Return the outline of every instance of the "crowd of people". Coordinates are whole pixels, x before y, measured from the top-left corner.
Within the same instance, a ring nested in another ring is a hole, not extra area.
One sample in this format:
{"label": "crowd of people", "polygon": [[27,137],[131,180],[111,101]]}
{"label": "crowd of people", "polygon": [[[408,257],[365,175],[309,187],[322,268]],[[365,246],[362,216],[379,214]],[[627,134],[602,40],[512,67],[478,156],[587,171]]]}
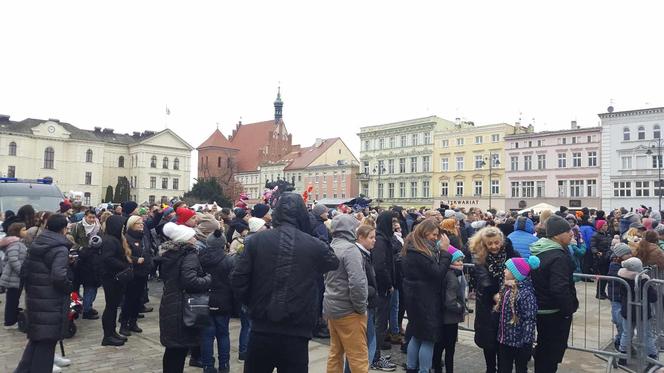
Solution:
{"label": "crowd of people", "polygon": [[[229,319],[241,319],[238,360],[243,361],[245,372],[308,372],[308,341],[314,337],[330,339],[327,372],[395,371],[396,367],[387,351],[395,343],[406,355],[406,372],[453,372],[459,325],[473,311],[475,344],[483,351],[487,372],[526,372],[529,361],[534,357],[535,372],[555,372],[566,351],[573,315],[578,307],[574,272],[622,277],[634,288],[636,275],[646,266],[664,267],[664,228],[660,212],[643,207],[630,211],[561,210],[521,214],[441,205],[439,209],[380,208],[313,205],[309,209],[301,195],[284,191],[278,198],[249,208],[239,203],[234,209],[211,207],[196,212],[180,200],[168,205],[140,206],[132,201],[104,208],[89,208],[63,200],[60,211],[36,211],[29,205],[4,213],[0,286],[5,290],[5,329],[16,329],[21,312],[26,316],[28,344],[15,372],[54,372],[72,362],[54,354],[57,342],[64,338],[71,291],[82,294],[84,319],[98,320],[101,313],[94,308],[98,288],[102,287],[106,304],[101,314],[102,346],[123,346],[134,333],[141,333],[140,319],[150,311],[148,292],[149,278],[164,281],[159,308],[160,341],[164,347],[163,372],[182,372],[189,355],[189,365],[202,368],[204,373],[231,371]],[[615,349],[624,353],[634,332],[627,320],[628,292],[611,281],[597,281],[596,298],[611,301],[612,321],[616,326]],[[647,347],[650,357],[657,355],[653,334]],[[477,300],[473,310],[468,304],[468,298]],[[18,307],[24,293],[25,311]],[[657,294],[649,294],[653,303]]]}

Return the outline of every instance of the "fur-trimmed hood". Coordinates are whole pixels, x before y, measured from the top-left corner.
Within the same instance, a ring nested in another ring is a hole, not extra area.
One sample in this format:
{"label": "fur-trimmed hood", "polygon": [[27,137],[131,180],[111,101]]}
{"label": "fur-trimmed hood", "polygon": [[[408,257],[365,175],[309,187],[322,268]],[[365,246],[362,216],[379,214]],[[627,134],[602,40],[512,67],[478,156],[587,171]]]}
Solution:
{"label": "fur-trimmed hood", "polygon": [[[627,279],[631,280],[635,280],[635,279],[639,272],[631,271],[625,268],[621,268],[618,272],[618,276]],[[648,280],[651,278],[647,275],[645,274],[641,276],[642,281],[643,280]]]}
{"label": "fur-trimmed hood", "polygon": [[186,248],[194,246],[191,243],[187,242],[181,242],[167,241],[163,243],[162,243],[159,249],[160,256],[169,251],[184,251]]}

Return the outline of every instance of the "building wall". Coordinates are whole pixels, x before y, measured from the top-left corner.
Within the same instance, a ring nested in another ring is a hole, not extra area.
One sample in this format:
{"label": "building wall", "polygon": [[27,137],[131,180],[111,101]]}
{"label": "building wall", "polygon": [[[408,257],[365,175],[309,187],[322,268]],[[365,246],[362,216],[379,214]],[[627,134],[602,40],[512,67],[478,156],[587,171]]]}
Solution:
{"label": "building wall", "polygon": [[[437,132],[435,136],[435,153],[434,172],[432,176],[432,183],[435,187],[436,197],[434,203],[437,207],[440,203],[462,207],[478,207],[484,209],[493,208],[497,210],[505,210],[505,190],[504,185],[505,163],[504,139],[507,134],[526,131],[526,127],[517,127],[507,124],[500,124],[481,126],[476,126],[466,123],[460,123],[453,128]],[[494,183],[494,189],[490,196],[490,183]],[[493,164],[489,165],[490,157],[494,159]],[[475,161],[484,162],[479,164]]]}
{"label": "building wall", "polygon": [[199,158],[197,174],[199,179],[204,178],[225,178],[235,174],[237,167],[233,160],[238,151],[234,149],[220,148],[205,148],[198,150],[198,160]]}
{"label": "building wall", "polygon": [[[602,133],[602,207],[606,210],[622,207],[635,208],[643,204],[655,208],[659,208],[659,189],[657,182],[661,169],[653,159],[660,149],[654,129],[659,126],[661,136],[661,130],[664,126],[664,108],[650,108],[648,109],[600,114]],[[630,140],[624,140],[624,129],[628,129],[630,134]],[[643,139],[639,138],[639,127],[643,127]],[[646,154],[649,148],[654,152],[650,155]]]}
{"label": "building wall", "polygon": [[[452,128],[455,123],[433,116],[424,118],[368,127],[362,127],[359,134],[361,144],[359,177],[360,185],[359,192],[373,199],[375,204],[390,205],[394,204],[409,207],[431,206],[433,202],[433,191],[431,183],[431,175],[433,168],[434,142],[434,132]],[[405,173],[400,168],[401,158],[405,163]],[[413,157],[417,166],[411,172],[411,166]],[[379,172],[379,164],[383,164],[384,172]],[[401,136],[405,136],[406,144],[401,143]],[[394,171],[390,166],[390,159],[394,164]],[[413,135],[417,142],[413,143]],[[379,185],[383,187],[379,193]]]}
{"label": "building wall", "polygon": [[[0,138],[0,175],[7,176],[8,166],[14,166],[16,170],[15,177],[30,179],[52,177],[55,183],[63,192],[78,191],[89,194],[89,203],[95,205],[101,202],[105,195],[106,187],[110,185],[115,189],[119,176],[126,176],[134,185],[129,194],[140,203],[148,200],[150,195],[156,195],[157,202],[162,195],[170,198],[180,196],[189,190],[190,152],[186,144],[179,142],[180,149],[173,146],[175,138],[168,133],[158,134],[144,141],[150,142],[130,145],[122,145],[97,141],[92,142],[70,139],[67,131],[56,122],[46,121],[36,127],[32,135],[18,134],[3,134]],[[54,149],[54,164],[52,169],[44,169],[44,153],[47,146]],[[161,178],[157,180],[157,188],[150,188],[149,179],[151,175],[169,178],[167,190],[160,189]],[[17,142],[17,156],[9,156],[9,142]],[[150,157],[155,154],[158,158],[157,170],[150,168]],[[161,169],[163,156],[169,157],[169,170]],[[179,158],[180,170],[173,170],[173,161],[175,157]],[[86,153],[89,148],[92,152],[92,162],[86,162]],[[172,182],[175,177],[179,180],[178,189],[173,189]],[[124,156],[124,167],[119,167],[118,160],[120,156]],[[86,172],[92,173],[90,183],[86,184]],[[138,162],[132,167],[132,157],[137,157]],[[53,133],[48,131],[48,127],[54,127]]]}
{"label": "building wall", "polygon": [[356,164],[353,165],[333,166],[319,166],[307,168],[303,182],[305,189],[312,185],[313,189],[310,198],[314,200],[319,200],[325,198],[356,198],[359,194],[359,186],[357,182],[357,174],[359,170],[359,166]]}
{"label": "building wall", "polygon": [[251,201],[255,201],[259,199],[263,192],[265,183],[261,176],[260,171],[256,171],[254,172],[238,173],[234,175],[235,180],[241,183],[243,192],[245,192]]}
{"label": "building wall", "polygon": [[[506,136],[506,155],[505,159],[506,175],[504,186],[506,197],[506,208],[510,210],[519,210],[543,202],[556,206],[600,208],[601,193],[600,189],[601,143],[600,127],[578,129],[574,128],[570,130],[546,132]],[[574,165],[574,153],[580,154],[580,165]],[[559,155],[565,155],[564,164],[559,163]],[[530,166],[527,170],[526,157],[530,157]],[[544,157],[544,163],[540,164],[540,157]]]}

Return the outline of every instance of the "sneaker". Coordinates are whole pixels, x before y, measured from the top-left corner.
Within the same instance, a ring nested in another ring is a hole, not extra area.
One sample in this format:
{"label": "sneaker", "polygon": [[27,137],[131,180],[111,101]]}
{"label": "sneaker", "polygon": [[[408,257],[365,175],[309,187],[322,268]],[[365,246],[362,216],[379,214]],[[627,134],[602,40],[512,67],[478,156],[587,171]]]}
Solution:
{"label": "sneaker", "polygon": [[381,354],[382,358],[383,358],[388,361],[391,361],[392,356],[389,354],[383,354],[382,356]]}
{"label": "sneaker", "polygon": [[85,313],[83,313],[82,317],[83,319],[94,320],[99,319],[99,315],[97,314],[95,314],[90,311],[91,312]]}
{"label": "sneaker", "polygon": [[16,323],[12,325],[4,325],[4,329],[7,330],[17,330],[19,328],[18,323]]}
{"label": "sneaker", "polygon": [[52,370],[53,373],[61,373],[62,371],[62,369],[56,365],[54,363]]}
{"label": "sneaker", "polygon": [[371,371],[372,370],[387,371],[389,372],[397,370],[396,369],[396,365],[391,363],[382,357],[377,361],[375,362],[370,366]]}
{"label": "sneaker", "polygon": [[56,354],[55,356],[54,354],[54,364],[58,366],[59,367],[66,367],[71,365],[71,360],[63,357],[61,357]]}

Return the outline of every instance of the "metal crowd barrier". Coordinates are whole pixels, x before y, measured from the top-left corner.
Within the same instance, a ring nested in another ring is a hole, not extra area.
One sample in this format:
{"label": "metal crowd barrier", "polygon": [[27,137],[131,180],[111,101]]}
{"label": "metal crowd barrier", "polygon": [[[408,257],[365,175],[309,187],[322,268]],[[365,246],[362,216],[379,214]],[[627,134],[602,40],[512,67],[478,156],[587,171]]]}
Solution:
{"label": "metal crowd barrier", "polygon": [[[636,350],[636,359],[638,371],[643,371],[653,366],[664,367],[664,360],[659,359],[659,353],[664,345],[661,341],[664,334],[664,281],[659,275],[661,274],[657,267],[645,270],[637,276],[637,284],[639,281],[645,281],[642,291],[637,285],[637,299],[640,299],[640,314],[637,318],[637,322],[638,344]],[[649,338],[653,338],[656,352],[656,359],[648,356],[647,346]],[[654,289],[658,299],[653,303],[649,302],[649,290]],[[644,278],[644,275],[650,273],[651,278]],[[651,319],[648,319],[649,310],[651,314]]]}

